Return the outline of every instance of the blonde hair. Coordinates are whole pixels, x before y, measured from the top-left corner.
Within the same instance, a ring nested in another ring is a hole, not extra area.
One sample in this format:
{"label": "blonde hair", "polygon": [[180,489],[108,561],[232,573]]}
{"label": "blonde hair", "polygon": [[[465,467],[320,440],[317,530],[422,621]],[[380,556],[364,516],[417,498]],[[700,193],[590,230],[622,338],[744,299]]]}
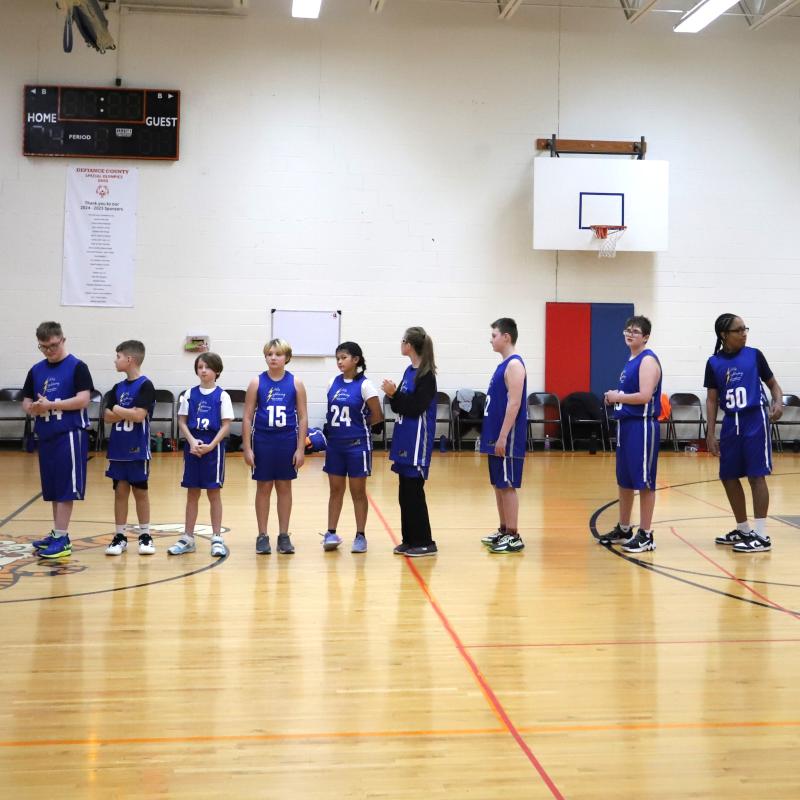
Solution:
{"label": "blonde hair", "polygon": [[422,376],[429,372],[435,375],[437,371],[434,356],[433,341],[422,327],[415,326],[407,329],[404,335],[404,339],[414,350],[420,358],[420,364],[418,370],[418,376]]}
{"label": "blonde hair", "polygon": [[263,355],[266,357],[270,349],[274,349],[278,354],[282,354],[286,356],[286,361],[287,365],[291,361],[292,355],[292,346],[286,341],[279,338],[268,340],[263,349]]}

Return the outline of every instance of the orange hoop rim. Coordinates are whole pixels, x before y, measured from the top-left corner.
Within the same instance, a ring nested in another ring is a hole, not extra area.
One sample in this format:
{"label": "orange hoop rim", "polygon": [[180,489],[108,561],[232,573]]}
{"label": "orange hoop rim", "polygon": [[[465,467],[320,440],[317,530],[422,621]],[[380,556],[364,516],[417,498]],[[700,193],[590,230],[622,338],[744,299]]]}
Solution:
{"label": "orange hoop rim", "polygon": [[624,231],[628,227],[624,225],[608,225],[600,224],[598,225],[591,225],[589,226],[593,231],[595,238],[600,239],[607,239],[609,231]]}

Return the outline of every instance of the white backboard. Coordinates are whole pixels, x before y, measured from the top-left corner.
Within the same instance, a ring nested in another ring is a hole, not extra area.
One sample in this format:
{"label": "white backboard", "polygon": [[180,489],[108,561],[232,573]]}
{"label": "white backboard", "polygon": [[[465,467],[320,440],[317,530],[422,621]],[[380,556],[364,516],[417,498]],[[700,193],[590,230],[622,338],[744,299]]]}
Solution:
{"label": "white backboard", "polygon": [[663,251],[668,249],[669,164],[665,161],[627,160],[613,157],[599,158],[569,157],[552,158],[548,155],[534,159],[533,182],[533,248],[556,250],[598,250],[599,242],[594,236],[591,225],[626,225],[626,230],[617,245],[617,251]]}

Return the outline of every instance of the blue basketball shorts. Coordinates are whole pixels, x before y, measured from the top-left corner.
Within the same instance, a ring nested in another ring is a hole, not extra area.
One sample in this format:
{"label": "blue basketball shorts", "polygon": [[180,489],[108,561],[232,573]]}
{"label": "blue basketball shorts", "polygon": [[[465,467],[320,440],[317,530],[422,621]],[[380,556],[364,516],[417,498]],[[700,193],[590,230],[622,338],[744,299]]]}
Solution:
{"label": "blue basketball shorts", "polygon": [[746,477],[759,477],[772,474],[772,455],[769,422],[766,409],[758,408],[734,414],[726,415],[723,421],[719,440],[720,454],[719,478],[725,480]]}
{"label": "blue basketball shorts", "polygon": [[84,499],[86,484],[86,469],[88,461],[88,436],[85,430],[78,429],[60,434],[53,438],[39,440],[38,449],[39,465],[43,499],[47,501],[64,502]]}
{"label": "blue basketball shorts", "polygon": [[149,468],[150,464],[149,460],[136,460],[132,461],[110,460],[105,475],[114,481],[115,490],[118,482],[124,481],[138,488],[147,489],[147,483],[149,476]]}
{"label": "blue basketball shorts", "polygon": [[616,470],[617,484],[622,488],[634,490],[655,490],[656,486],[657,467],[660,439],[660,426],[658,420],[650,418],[627,418],[620,420],[617,429]]}
{"label": "blue basketball shorts", "polygon": [[488,457],[488,466],[490,481],[493,486],[501,489],[512,488],[517,489],[521,487],[524,462],[524,458],[515,458],[507,456],[502,457],[490,454]]}
{"label": "blue basketball shorts", "polygon": [[184,448],[184,472],[181,486],[185,488],[218,489],[223,486],[225,474],[225,460],[226,446],[224,440],[211,451],[201,456],[192,455],[187,442]]}
{"label": "blue basketball shorts", "polygon": [[255,465],[252,471],[252,478],[257,481],[268,482],[278,480],[293,480],[297,478],[297,471],[293,464],[293,458],[297,448],[297,439],[293,436],[292,438],[268,435],[263,437],[254,436],[253,445],[253,450]]}
{"label": "blue basketball shorts", "polygon": [[430,464],[423,466],[417,466],[409,464],[404,464],[392,463],[391,470],[401,476],[409,478],[421,478],[426,481],[428,478]]}
{"label": "blue basketball shorts", "polygon": [[372,458],[372,453],[368,448],[365,439],[343,440],[336,440],[328,439],[323,471],[331,475],[355,477],[367,477],[371,476]]}

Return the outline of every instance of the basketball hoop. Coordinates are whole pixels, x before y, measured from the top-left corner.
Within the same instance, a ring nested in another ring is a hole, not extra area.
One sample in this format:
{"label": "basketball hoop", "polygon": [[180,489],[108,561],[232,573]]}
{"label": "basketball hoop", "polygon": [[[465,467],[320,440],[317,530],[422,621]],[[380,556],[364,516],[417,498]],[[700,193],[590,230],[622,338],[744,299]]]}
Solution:
{"label": "basketball hoop", "polygon": [[590,225],[594,234],[594,238],[600,240],[600,246],[598,252],[598,257],[603,258],[614,258],[616,254],[617,244],[627,227],[623,225]]}

